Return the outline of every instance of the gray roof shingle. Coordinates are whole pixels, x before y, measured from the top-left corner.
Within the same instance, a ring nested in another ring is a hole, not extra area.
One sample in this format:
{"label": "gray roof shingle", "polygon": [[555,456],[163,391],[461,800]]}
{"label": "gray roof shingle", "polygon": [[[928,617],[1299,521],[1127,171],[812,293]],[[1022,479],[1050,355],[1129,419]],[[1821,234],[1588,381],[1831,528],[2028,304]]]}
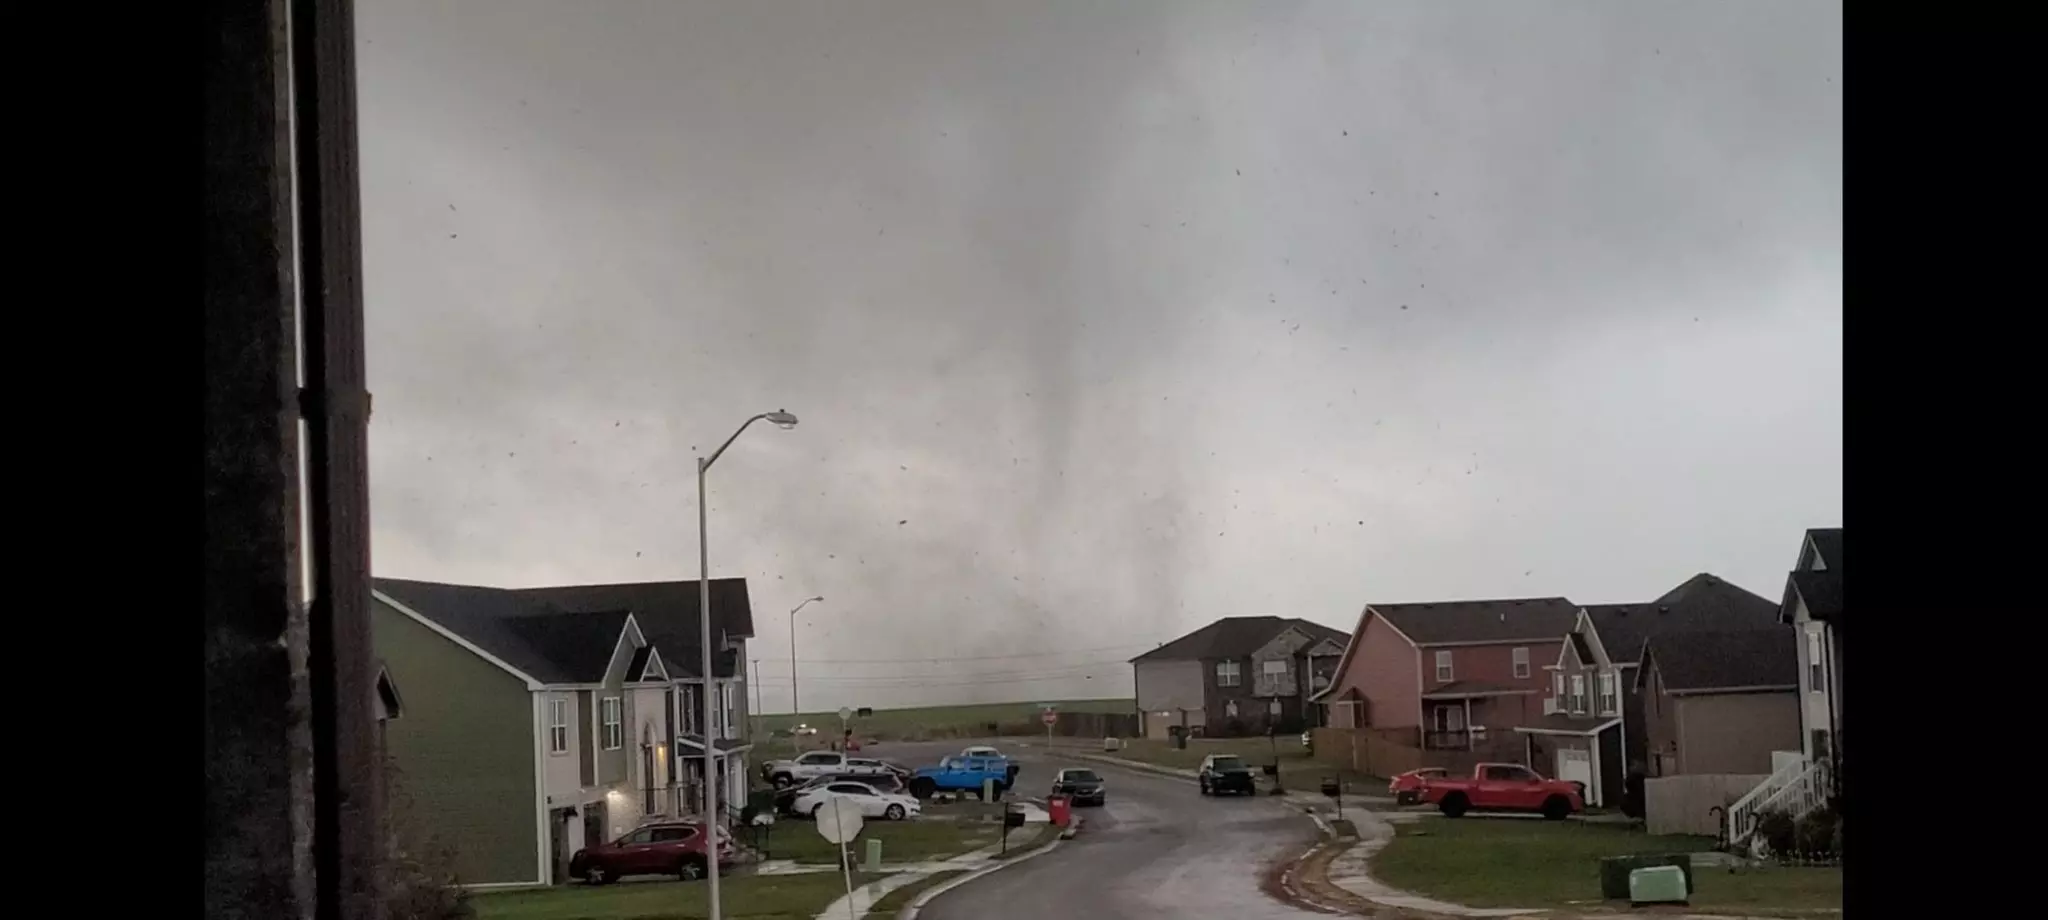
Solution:
{"label": "gray roof shingle", "polygon": [[1236,658],[1248,656],[1290,627],[1297,628],[1310,637],[1311,644],[1327,638],[1340,644],[1348,642],[1349,634],[1307,620],[1269,616],[1225,617],[1173,641],[1133,658],[1131,662]]}
{"label": "gray roof shingle", "polygon": [[1418,645],[1449,643],[1494,643],[1563,641],[1576,621],[1578,606],[1563,597],[1534,598],[1369,605],[1368,609],[1384,618]]}
{"label": "gray roof shingle", "polygon": [[1657,636],[1772,628],[1779,625],[1779,605],[1709,573],[1699,573],[1650,603],[1587,605],[1586,610],[1611,661],[1621,665],[1638,661],[1646,642]]}
{"label": "gray roof shingle", "polygon": [[616,647],[628,613],[623,610],[572,612],[504,589],[375,577],[371,586],[542,683],[579,683],[601,681]]}
{"label": "gray roof shingle", "polygon": [[1743,688],[1796,687],[1798,683],[1797,630],[1783,625],[1767,629],[1663,635],[1649,639],[1648,656],[1668,691],[1681,693]]}
{"label": "gray roof shingle", "polygon": [[[701,676],[701,648],[698,616],[701,604],[697,581],[560,586],[513,589],[513,593],[575,611],[611,609],[631,610],[647,641],[659,649],[672,677],[691,678]],[[715,649],[720,632],[732,639],[749,638],[753,635],[749,592],[745,578],[716,578],[711,580],[711,607]],[[717,677],[734,676],[739,656],[736,651],[714,652],[714,670]]]}

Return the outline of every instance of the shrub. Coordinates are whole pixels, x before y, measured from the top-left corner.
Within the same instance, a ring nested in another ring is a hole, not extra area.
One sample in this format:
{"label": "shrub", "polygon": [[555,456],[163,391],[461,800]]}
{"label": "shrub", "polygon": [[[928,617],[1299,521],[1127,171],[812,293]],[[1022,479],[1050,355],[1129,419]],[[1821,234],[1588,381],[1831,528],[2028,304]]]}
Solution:
{"label": "shrub", "polygon": [[1780,857],[1788,856],[1799,850],[1799,826],[1788,811],[1776,810],[1765,813],[1759,820],[1755,834],[1764,844],[1772,855]]}
{"label": "shrub", "polygon": [[1793,851],[1809,858],[1823,858],[1839,855],[1839,837],[1840,815],[1831,803],[1810,813],[1798,822]]}
{"label": "shrub", "polygon": [[460,886],[453,869],[453,851],[409,818],[416,813],[404,791],[398,770],[387,761],[385,823],[386,827],[385,882],[388,920],[472,920],[476,914],[468,891]]}

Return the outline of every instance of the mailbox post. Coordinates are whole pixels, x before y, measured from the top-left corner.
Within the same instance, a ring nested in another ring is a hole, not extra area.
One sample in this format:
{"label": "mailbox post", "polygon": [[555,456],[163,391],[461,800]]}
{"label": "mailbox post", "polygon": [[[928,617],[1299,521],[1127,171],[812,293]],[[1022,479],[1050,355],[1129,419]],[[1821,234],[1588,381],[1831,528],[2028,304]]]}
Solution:
{"label": "mailbox post", "polygon": [[1337,816],[1339,820],[1343,820],[1342,787],[1340,780],[1334,776],[1327,776],[1321,782],[1321,793],[1334,800],[1337,808]]}

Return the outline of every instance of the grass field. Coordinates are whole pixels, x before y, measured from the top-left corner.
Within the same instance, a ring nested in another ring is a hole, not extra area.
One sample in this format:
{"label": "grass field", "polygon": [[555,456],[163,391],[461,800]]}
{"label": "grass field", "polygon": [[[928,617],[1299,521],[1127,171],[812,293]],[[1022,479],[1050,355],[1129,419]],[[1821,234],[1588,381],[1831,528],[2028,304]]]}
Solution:
{"label": "grass field", "polygon": [[1278,762],[1282,784],[1287,788],[1313,792],[1325,776],[1339,774],[1348,794],[1385,795],[1386,780],[1347,770],[1342,770],[1314,761],[1302,746],[1298,734],[1269,739],[1263,737],[1235,739],[1190,739],[1185,749],[1176,749],[1166,742],[1146,739],[1129,740],[1118,752],[1101,752],[1098,746],[1091,746],[1094,751],[1110,756],[1175,768],[1194,769],[1209,754],[1237,754],[1256,770],[1264,765]]}
{"label": "grass field", "polygon": [[[706,883],[653,879],[595,887],[580,885],[480,894],[473,897],[477,920],[691,920],[708,917]],[[844,881],[837,871],[798,875],[729,877],[722,879],[723,916],[737,920],[810,920],[844,894]],[[856,873],[853,882],[858,886],[879,877]]]}
{"label": "grass field", "polygon": [[[1711,838],[1649,835],[1623,825],[1500,818],[1429,819],[1396,826],[1397,837],[1373,858],[1373,875],[1390,886],[1450,902],[1477,907],[1551,908],[1599,902],[1599,859],[1612,856],[1696,852],[1711,848]],[[1842,908],[1841,869],[1780,868],[1733,871],[1724,868],[1694,867],[1695,891],[1691,903],[1695,909],[1739,908],[1744,914],[1786,916]]]}
{"label": "grass field", "polygon": [[865,916],[870,920],[892,920],[911,901],[924,892],[966,874],[968,870],[957,870],[936,873],[896,889],[875,902]]}
{"label": "grass field", "polygon": [[[1034,724],[1041,711],[1039,701],[1026,702],[875,710],[871,716],[854,719],[851,725],[858,737],[888,740],[924,740],[929,738],[972,737],[986,734],[990,723],[1006,726]],[[781,733],[800,723],[818,729],[817,739],[830,740],[840,732],[837,711],[796,714],[763,715],[756,717],[761,731]],[[1094,712],[1129,713],[1135,711],[1135,700],[1115,699],[1051,701],[1062,712]]]}

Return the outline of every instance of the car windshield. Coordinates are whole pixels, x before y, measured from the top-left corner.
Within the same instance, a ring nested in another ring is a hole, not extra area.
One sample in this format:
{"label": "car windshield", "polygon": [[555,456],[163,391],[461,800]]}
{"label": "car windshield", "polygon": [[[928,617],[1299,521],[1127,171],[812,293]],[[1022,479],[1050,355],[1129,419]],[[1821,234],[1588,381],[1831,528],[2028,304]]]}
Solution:
{"label": "car windshield", "polygon": [[1229,770],[1238,770],[1244,768],[1244,763],[1238,756],[1217,756],[1212,762],[1212,769],[1220,771]]}
{"label": "car windshield", "polygon": [[1100,782],[1100,777],[1091,770],[1080,769],[1066,771],[1063,778],[1069,782]]}

